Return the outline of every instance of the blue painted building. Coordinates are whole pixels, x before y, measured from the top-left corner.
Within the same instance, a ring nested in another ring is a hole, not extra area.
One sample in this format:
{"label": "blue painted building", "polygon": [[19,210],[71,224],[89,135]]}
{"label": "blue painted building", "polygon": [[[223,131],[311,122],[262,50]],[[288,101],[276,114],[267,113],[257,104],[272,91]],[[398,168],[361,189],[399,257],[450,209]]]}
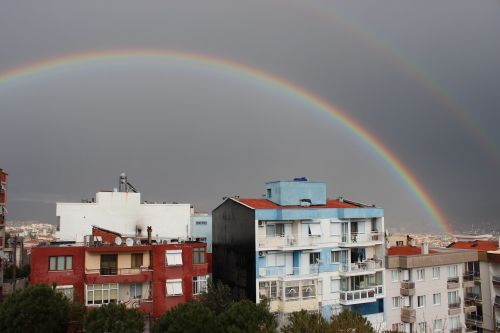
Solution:
{"label": "blue painted building", "polygon": [[266,198],[228,198],[213,211],[213,276],[230,286],[237,298],[246,297],[258,302],[266,297],[270,302],[271,310],[278,313],[281,320],[285,321],[288,314],[298,310],[320,311],[326,318],[346,307],[364,315],[378,327],[383,324],[384,270],[384,209],[342,199],[327,199],[326,183],[299,179],[292,181],[278,181],[266,183]]}

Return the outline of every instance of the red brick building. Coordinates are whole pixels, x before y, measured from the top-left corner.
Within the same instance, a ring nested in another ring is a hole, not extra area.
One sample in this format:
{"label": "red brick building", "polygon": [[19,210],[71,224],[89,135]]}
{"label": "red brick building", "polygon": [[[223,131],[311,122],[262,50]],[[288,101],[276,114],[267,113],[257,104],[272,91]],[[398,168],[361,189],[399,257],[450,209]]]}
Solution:
{"label": "red brick building", "polygon": [[144,313],[158,317],[171,307],[188,301],[205,290],[211,269],[205,243],[195,242],[186,242],[159,244],[131,245],[112,245],[104,241],[105,235],[96,239],[100,241],[84,245],[64,244],[36,247],[32,249],[31,266],[31,282],[35,284],[41,283],[57,285],[57,289],[68,296],[81,301],[88,307],[115,302],[125,303],[128,307],[140,308]]}

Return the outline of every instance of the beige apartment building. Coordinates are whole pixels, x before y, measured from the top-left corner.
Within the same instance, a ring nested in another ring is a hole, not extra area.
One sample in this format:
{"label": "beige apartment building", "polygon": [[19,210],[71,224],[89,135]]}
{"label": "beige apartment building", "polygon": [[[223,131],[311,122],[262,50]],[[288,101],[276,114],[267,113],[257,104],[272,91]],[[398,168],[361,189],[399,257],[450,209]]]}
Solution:
{"label": "beige apartment building", "polygon": [[464,302],[464,279],[465,263],[477,261],[477,252],[439,248],[431,248],[425,243],[418,247],[410,246],[391,247],[387,249],[386,258],[386,296],[385,309],[387,328],[407,333],[417,332],[422,333],[432,332],[453,333],[466,332],[465,317],[476,310],[475,306]]}

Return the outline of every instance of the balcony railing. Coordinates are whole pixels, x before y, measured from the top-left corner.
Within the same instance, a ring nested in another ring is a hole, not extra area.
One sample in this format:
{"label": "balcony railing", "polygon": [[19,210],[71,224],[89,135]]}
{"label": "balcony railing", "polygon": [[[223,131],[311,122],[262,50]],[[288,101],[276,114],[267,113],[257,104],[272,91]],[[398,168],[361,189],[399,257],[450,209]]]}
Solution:
{"label": "balcony railing", "polygon": [[405,307],[401,308],[401,321],[405,323],[414,323],[416,320],[416,310],[410,307]]}
{"label": "balcony railing", "polygon": [[495,306],[500,307],[500,296],[495,296],[494,306],[495,304]]}
{"label": "balcony railing", "polygon": [[114,275],[135,275],[139,274],[142,272],[152,271],[149,267],[131,268],[118,268],[112,267],[110,268],[90,269],[86,269],[85,272],[87,274],[97,274],[105,276]]}
{"label": "balcony railing", "polygon": [[409,281],[403,281],[402,283],[401,281],[400,291],[401,295],[406,296],[411,296],[415,295],[415,282]]}
{"label": "balcony railing", "polygon": [[383,261],[380,259],[376,260],[367,260],[360,262],[353,263],[347,264],[341,264],[340,267],[340,272],[343,273],[353,273],[364,272],[373,271],[377,269],[382,269],[383,267]]}
{"label": "balcony railing", "polygon": [[492,277],[492,281],[493,285],[498,286],[500,286],[500,275],[496,275]]}
{"label": "balcony railing", "polygon": [[284,277],[303,276],[307,276],[314,275],[319,273],[319,265],[309,265],[311,266],[297,267],[287,267],[283,266],[269,267],[265,267],[259,268],[259,277]]}
{"label": "balcony railing", "polygon": [[340,302],[344,304],[355,303],[360,303],[365,300],[370,300],[383,295],[383,286],[374,286],[374,287],[361,290],[353,291],[340,291]]}
{"label": "balcony railing", "polygon": [[473,293],[466,293],[464,298],[471,301],[480,302],[482,301],[482,297],[481,294]]}
{"label": "balcony railing", "polygon": [[306,235],[300,236],[296,234],[288,234],[290,235],[259,236],[259,247],[289,247],[308,246],[324,244],[335,242],[339,242],[341,236],[329,236],[323,235],[323,237],[319,236],[314,236]]}
{"label": "balcony railing", "polygon": [[460,288],[460,279],[457,275],[457,277],[449,277],[447,280],[447,288],[450,289],[455,289]]}
{"label": "balcony railing", "polygon": [[375,242],[379,242],[383,240],[382,233],[377,231],[374,231],[366,233],[355,232],[351,232],[350,236],[347,234],[343,234],[341,237],[341,243],[355,244],[360,243]]}
{"label": "balcony railing", "polygon": [[450,309],[454,309],[462,307],[461,306],[461,301],[459,300],[453,302],[448,304],[448,308]]}

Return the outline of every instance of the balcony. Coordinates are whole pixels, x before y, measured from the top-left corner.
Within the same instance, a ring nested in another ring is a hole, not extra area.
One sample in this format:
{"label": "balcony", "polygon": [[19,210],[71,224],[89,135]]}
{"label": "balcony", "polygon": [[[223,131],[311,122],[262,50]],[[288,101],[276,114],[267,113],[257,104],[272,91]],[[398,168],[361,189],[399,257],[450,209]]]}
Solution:
{"label": "balcony", "polygon": [[496,307],[500,308],[500,296],[496,296],[495,298],[494,305]]}
{"label": "balcony", "polygon": [[405,323],[415,323],[416,321],[416,310],[410,307],[405,307],[401,308],[401,321]]}
{"label": "balcony", "polygon": [[384,296],[383,291],[383,286],[379,285],[381,286],[376,286],[369,288],[361,290],[351,291],[340,291],[340,304],[345,305],[349,305],[376,301],[376,299]]}
{"label": "balcony", "polygon": [[380,260],[367,260],[360,262],[353,263],[347,264],[341,264],[339,274],[342,276],[361,275],[373,273],[379,269],[383,269],[384,265],[383,266],[383,261],[379,259]]}
{"label": "balcony", "polygon": [[472,293],[468,292],[469,293],[465,293],[464,298],[469,301],[475,303],[481,303],[482,301],[482,297],[481,295],[476,293]]}
{"label": "balcony", "polygon": [[477,311],[477,307],[475,302],[470,300],[465,300],[464,303],[464,312],[465,314],[469,314]]}
{"label": "balcony", "polygon": [[403,281],[402,283],[401,281],[400,292],[402,296],[414,296],[415,294],[415,283],[411,281]]}
{"label": "balcony", "polygon": [[267,248],[277,248],[281,249],[286,248],[312,247],[313,246],[330,243],[338,241],[338,236],[336,240],[332,238],[336,238],[330,235],[329,238],[324,238],[320,236],[311,236],[307,235],[303,236],[300,236],[296,234],[290,234],[288,235],[266,236],[266,235],[258,237],[258,244],[260,249]]}
{"label": "balcony", "polygon": [[269,267],[263,267],[259,268],[259,277],[263,278],[268,277],[288,278],[292,278],[296,277],[298,278],[316,275],[319,273],[319,265],[309,265],[311,266],[297,267],[287,267],[283,266]]}
{"label": "balcony", "polygon": [[483,317],[479,315],[467,315],[465,319],[466,324],[470,326],[481,327],[482,327],[483,323]]}
{"label": "balcony", "polygon": [[341,237],[341,241],[339,246],[344,247],[357,247],[375,245],[383,243],[383,233],[376,231],[371,231],[373,232],[364,233],[352,232],[349,237],[349,234],[343,234]]}
{"label": "balcony", "polygon": [[494,286],[500,287],[500,275],[496,275],[492,277],[492,282]]}
{"label": "balcony", "polygon": [[474,287],[474,281],[479,278],[480,278],[479,272],[465,272],[463,276],[463,288],[470,288]]}
{"label": "balcony", "polygon": [[447,281],[447,288],[450,289],[456,289],[460,288],[460,279],[457,275],[457,277],[449,277]]}
{"label": "balcony", "polygon": [[456,301],[448,304],[448,313],[451,317],[451,315],[456,315],[460,314],[461,310],[461,301],[459,300]]}

